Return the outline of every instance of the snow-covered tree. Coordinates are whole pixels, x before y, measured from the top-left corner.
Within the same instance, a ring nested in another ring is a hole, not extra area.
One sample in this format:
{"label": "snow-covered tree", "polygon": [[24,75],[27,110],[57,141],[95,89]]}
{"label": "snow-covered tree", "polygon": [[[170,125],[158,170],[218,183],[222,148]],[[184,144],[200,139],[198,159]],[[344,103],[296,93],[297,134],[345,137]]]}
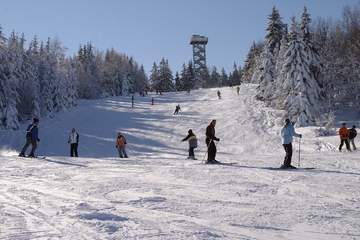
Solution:
{"label": "snow-covered tree", "polygon": [[278,52],[280,48],[280,44],[284,31],[283,26],[284,28],[284,24],[283,24],[279,13],[275,6],[274,6],[271,14],[268,18],[269,22],[268,23],[267,29],[266,42],[267,47],[271,54],[277,56],[277,52]]}
{"label": "snow-covered tree", "polygon": [[298,25],[294,17],[292,21],[290,37],[288,49],[286,53],[286,57],[282,71],[281,85],[283,94],[280,98],[283,107],[287,112],[290,118],[296,121],[299,126],[305,126],[314,123],[319,113],[320,101],[320,88],[311,71],[310,67],[311,65],[305,43],[299,33]]}
{"label": "snow-covered tree", "polygon": [[162,59],[159,64],[159,70],[158,68],[159,76],[159,83],[158,88],[159,90],[164,92],[169,91],[173,91],[174,89],[174,85],[172,72],[171,70],[167,59],[162,58]]}

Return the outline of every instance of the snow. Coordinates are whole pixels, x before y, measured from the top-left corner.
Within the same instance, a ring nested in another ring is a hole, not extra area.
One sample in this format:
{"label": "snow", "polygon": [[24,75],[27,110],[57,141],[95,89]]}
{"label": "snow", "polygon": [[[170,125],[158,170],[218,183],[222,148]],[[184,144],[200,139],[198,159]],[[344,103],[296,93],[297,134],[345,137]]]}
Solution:
{"label": "snow", "polygon": [[[284,112],[265,107],[265,103],[255,100],[256,85],[246,84],[241,86],[240,95],[236,95],[236,88],[221,88],[222,100],[217,100],[216,89],[198,90],[187,93],[165,93],[161,96],[135,97],[135,109],[131,108],[131,97],[117,97],[100,100],[82,101],[71,111],[58,114],[52,119],[41,120],[39,132],[41,141],[38,151],[39,155],[47,155],[47,159],[32,159],[15,157],[23,143],[25,124],[20,131],[1,131],[0,139],[0,239],[278,239],[360,239],[360,171],[359,152],[337,152],[338,136],[316,137],[316,127],[296,128],[297,132],[303,134],[301,162],[301,167],[316,167],[312,170],[269,170],[268,167],[277,167],[282,163],[284,154],[279,135]],[[217,159],[235,165],[201,165],[205,153],[204,134],[206,126],[213,119],[217,119],[216,134],[220,139]],[[200,146],[195,153],[198,160],[187,160],[187,143],[180,143],[190,127],[198,137]],[[68,158],[67,136],[73,126],[80,133],[79,158]],[[119,130],[127,136],[129,159],[118,159],[115,147],[115,137]],[[294,142],[293,164],[298,164],[298,142]],[[177,103],[181,105],[182,112],[177,117],[172,114]],[[151,106],[151,97],[155,97],[155,105]]]}

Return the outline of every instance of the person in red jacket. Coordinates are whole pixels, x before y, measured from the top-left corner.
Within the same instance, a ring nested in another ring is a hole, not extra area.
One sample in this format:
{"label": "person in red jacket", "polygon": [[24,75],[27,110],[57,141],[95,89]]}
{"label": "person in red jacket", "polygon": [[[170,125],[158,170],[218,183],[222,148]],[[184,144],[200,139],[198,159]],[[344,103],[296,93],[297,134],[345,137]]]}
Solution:
{"label": "person in red jacket", "polygon": [[339,130],[339,134],[341,142],[339,146],[339,150],[341,153],[342,148],[344,144],[344,142],[348,151],[351,151],[349,141],[349,131],[346,126],[346,123],[342,123],[342,127]]}

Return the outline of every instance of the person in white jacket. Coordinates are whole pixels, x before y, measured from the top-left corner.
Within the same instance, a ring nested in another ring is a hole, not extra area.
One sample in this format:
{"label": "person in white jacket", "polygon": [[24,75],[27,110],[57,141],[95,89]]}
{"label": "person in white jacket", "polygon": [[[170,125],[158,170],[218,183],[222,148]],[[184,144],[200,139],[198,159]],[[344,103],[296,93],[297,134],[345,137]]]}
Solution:
{"label": "person in white jacket", "polygon": [[302,138],[302,135],[295,132],[294,126],[293,125],[288,118],[287,120],[286,118],[284,127],[281,130],[282,143],[285,151],[286,152],[286,156],[285,156],[283,165],[279,168],[285,169],[290,168],[297,168],[291,165],[292,153],[293,153],[292,146],[293,137],[295,136],[296,137]]}
{"label": "person in white jacket", "polygon": [[69,136],[68,142],[70,145],[70,156],[73,157],[78,157],[78,147],[79,139],[79,135],[75,129],[76,128],[72,128],[72,129]]}

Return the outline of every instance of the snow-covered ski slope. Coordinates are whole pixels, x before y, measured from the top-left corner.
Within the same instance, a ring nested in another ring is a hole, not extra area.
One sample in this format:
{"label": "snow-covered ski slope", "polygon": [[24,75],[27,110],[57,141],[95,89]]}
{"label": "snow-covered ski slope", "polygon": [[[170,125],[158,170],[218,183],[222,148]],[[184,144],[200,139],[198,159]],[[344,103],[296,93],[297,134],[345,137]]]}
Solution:
{"label": "snow-covered ski slope", "polygon": [[[222,88],[222,100],[217,100],[216,89],[192,91],[190,95],[186,93],[167,93],[162,96],[155,96],[155,105],[151,106],[151,97],[135,97],[136,107],[132,109],[128,98],[122,97],[80,102],[77,108],[41,122],[39,154],[49,156],[45,159],[19,158],[15,156],[23,143],[24,132],[1,132],[0,139],[2,149],[0,160],[0,239],[205,239],[325,239],[360,239],[360,152],[336,152],[337,137],[316,138],[314,134],[314,128],[297,129],[303,136],[301,167],[315,167],[315,170],[270,170],[266,167],[278,167],[282,162],[284,154],[278,133],[282,123],[283,112],[266,108],[254,98],[256,85],[243,85],[239,97],[235,88]],[[200,164],[205,155],[204,132],[211,119],[217,119],[217,135],[221,140],[218,145],[218,160],[237,164],[229,166]],[[180,142],[190,127],[198,137],[200,146],[196,151],[197,161],[187,159],[187,143]],[[67,136],[72,127],[77,128],[80,134],[79,158],[68,158]],[[118,130],[127,135],[129,159],[118,159],[115,147],[115,138]],[[177,116],[172,115],[177,103],[181,104],[182,112]],[[297,166],[298,154],[295,150],[293,162]],[[293,148],[299,148],[296,141]]]}

